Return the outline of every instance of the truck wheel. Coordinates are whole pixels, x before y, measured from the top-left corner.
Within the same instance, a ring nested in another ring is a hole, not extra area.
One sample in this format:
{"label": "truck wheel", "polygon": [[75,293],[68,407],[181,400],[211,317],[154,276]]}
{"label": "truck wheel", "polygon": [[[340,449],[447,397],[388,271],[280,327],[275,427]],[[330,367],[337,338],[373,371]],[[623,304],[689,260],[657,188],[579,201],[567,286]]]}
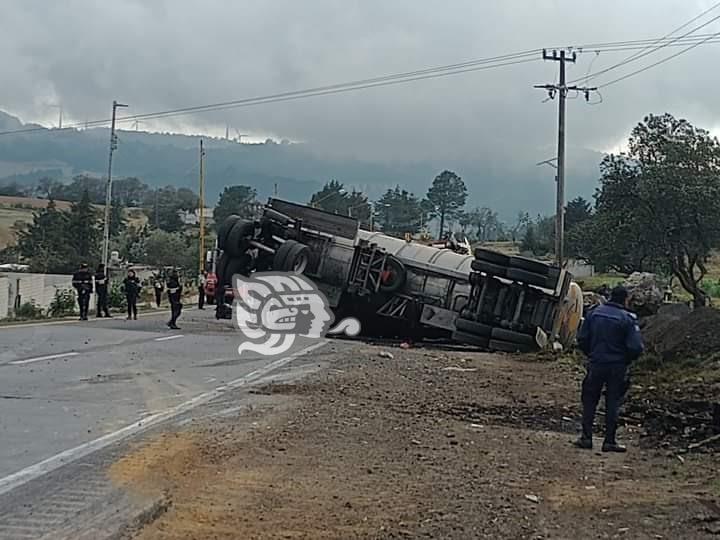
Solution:
{"label": "truck wheel", "polygon": [[238,215],[233,214],[228,216],[219,227],[217,236],[218,248],[219,249],[224,251],[226,249],[227,241],[227,237],[230,231],[233,227],[236,222],[241,219]]}
{"label": "truck wheel", "polygon": [[502,341],[520,345],[534,346],[537,347],[534,336],[497,327],[492,329],[491,336],[494,340]]}
{"label": "truck wheel", "polygon": [[253,237],[255,227],[253,222],[239,219],[235,222],[227,236],[226,245],[225,250],[233,257],[238,257],[243,256],[249,247],[248,241]]}
{"label": "truck wheel", "polygon": [[508,266],[510,263],[510,256],[489,249],[483,248],[476,248],[474,252],[475,259],[502,266]]}
{"label": "truck wheel", "polygon": [[478,347],[482,349],[487,349],[489,345],[490,341],[488,338],[479,336],[472,334],[460,331],[455,331],[452,335],[453,340],[459,343],[472,345]]}
{"label": "truck wheel", "polygon": [[222,281],[222,285],[233,286],[232,277],[237,274],[247,276],[250,272],[251,257],[247,255],[243,255],[243,256],[230,259],[226,266]]}
{"label": "truck wheel", "polygon": [[510,257],[509,266],[522,270],[543,275],[547,275],[551,267],[550,265],[539,261],[523,257],[515,256]]}
{"label": "truck wheel", "polygon": [[291,272],[297,274],[301,274],[305,272],[309,264],[311,253],[309,247],[297,241],[289,250],[283,264],[282,271]]}
{"label": "truck wheel", "polygon": [[489,337],[494,328],[485,324],[462,318],[457,318],[455,325],[457,330],[462,332],[484,337]]}
{"label": "truck wheel", "polygon": [[509,268],[506,273],[506,277],[511,280],[548,289],[554,289],[557,285],[557,278],[554,278],[528,271],[513,268]]}
{"label": "truck wheel", "polygon": [[482,260],[472,260],[471,263],[471,268],[477,272],[482,272],[488,275],[496,276],[501,277],[505,277],[506,273],[508,269],[505,267],[497,264],[486,262]]}
{"label": "truck wheel", "polygon": [[512,353],[523,353],[532,352],[537,350],[537,346],[532,346],[520,344],[512,342],[508,342],[500,340],[492,339],[489,342],[489,349],[493,351],[505,352]]}
{"label": "truck wheel", "polygon": [[277,249],[273,257],[272,269],[276,271],[284,271],[285,266],[285,262],[289,254],[296,245],[302,245],[298,242],[293,240],[285,240]]}
{"label": "truck wheel", "polygon": [[405,267],[400,260],[393,256],[387,256],[385,263],[385,267],[381,277],[380,291],[387,293],[393,293],[399,291],[404,285],[406,280],[407,274]]}

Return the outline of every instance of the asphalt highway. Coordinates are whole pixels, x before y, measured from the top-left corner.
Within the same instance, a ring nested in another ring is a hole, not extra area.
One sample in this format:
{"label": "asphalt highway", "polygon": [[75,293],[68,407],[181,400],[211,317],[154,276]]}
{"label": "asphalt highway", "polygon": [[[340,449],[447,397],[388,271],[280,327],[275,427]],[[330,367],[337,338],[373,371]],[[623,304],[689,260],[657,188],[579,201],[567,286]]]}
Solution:
{"label": "asphalt highway", "polygon": [[5,479],[28,467],[122,429],[130,424],[177,407],[267,365],[270,359],[245,352],[241,358],[236,351],[241,336],[229,320],[216,321],[212,309],[186,311],[179,322],[181,330],[172,332],[165,326],[167,313],[144,315],[137,322],[120,318],[0,327],[0,493]]}

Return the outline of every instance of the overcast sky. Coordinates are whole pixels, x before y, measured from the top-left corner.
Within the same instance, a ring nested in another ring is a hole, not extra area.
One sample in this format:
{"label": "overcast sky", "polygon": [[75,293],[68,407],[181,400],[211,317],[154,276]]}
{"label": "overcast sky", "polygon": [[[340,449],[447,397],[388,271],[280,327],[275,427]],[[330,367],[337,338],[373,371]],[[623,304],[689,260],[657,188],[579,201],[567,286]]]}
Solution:
{"label": "overcast sky", "polygon": [[[0,87],[0,107],[28,121],[57,122],[53,103],[63,104],[66,122],[107,117],[113,98],[129,104],[131,112],[140,113],[293,90],[543,47],[659,37],[710,7],[715,0],[341,0],[203,0],[163,0],[100,2],[93,0],[10,0],[3,2],[0,29],[3,75]],[[224,134],[226,120],[240,132],[307,142],[319,151],[368,159],[424,160],[481,159],[486,156],[511,154],[531,162],[554,155],[556,102],[540,103],[545,95],[531,86],[557,80],[557,63],[537,62],[397,86],[188,117],[159,124],[142,124],[141,128]],[[580,99],[568,102],[568,145],[600,150],[615,148],[645,113],[669,111],[710,129],[720,124],[720,109],[717,104],[719,45],[704,45],[661,66],[605,90],[603,104],[588,106]],[[594,82],[601,83],[680,49],[667,49]],[[569,70],[569,78],[584,76],[595,53],[585,52]],[[592,65],[594,71],[618,61],[631,53],[601,53]],[[699,32],[720,32],[720,24],[714,23]],[[719,8],[697,23],[720,13]]]}

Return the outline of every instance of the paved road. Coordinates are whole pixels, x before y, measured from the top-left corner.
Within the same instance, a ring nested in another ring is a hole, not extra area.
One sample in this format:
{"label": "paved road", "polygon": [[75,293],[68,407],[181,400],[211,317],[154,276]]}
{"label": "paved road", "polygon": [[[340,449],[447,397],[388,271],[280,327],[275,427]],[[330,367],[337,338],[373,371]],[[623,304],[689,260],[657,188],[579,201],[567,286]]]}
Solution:
{"label": "paved road", "polygon": [[163,313],[142,317],[137,321],[127,321],[121,318],[59,324],[0,327],[0,485],[12,475],[47,459],[121,429],[148,416],[170,410],[267,365],[270,360],[257,356],[238,356],[236,350],[240,336],[229,321],[215,321],[212,310],[190,310],[183,314],[180,331],[169,331],[165,325],[167,315]]}

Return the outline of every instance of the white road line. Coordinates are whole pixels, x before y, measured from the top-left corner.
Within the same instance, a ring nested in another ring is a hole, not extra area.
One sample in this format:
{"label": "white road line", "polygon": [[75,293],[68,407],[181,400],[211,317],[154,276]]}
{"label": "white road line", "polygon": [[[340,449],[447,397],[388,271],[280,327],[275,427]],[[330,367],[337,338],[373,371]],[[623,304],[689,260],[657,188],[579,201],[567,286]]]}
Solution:
{"label": "white road line", "polygon": [[0,496],[30,481],[42,476],[76,460],[102,449],[114,443],[146,430],[158,424],[206,403],[220,396],[226,391],[246,385],[283,366],[298,357],[306,354],[326,344],[325,339],[290,356],[273,361],[246,375],[208,392],[201,394],[190,400],[161,412],[153,414],[111,433],[73,448],[61,452],[49,458],[0,479]]}
{"label": "white road line", "polygon": [[15,365],[20,365],[49,360],[60,358],[76,356],[80,354],[79,352],[66,352],[68,353],[63,353],[32,358],[28,359],[12,361],[8,364]]}
{"label": "white road line", "polygon": [[164,341],[176,339],[184,337],[184,335],[173,335],[171,336],[162,337],[158,338],[155,338],[154,341]]}

